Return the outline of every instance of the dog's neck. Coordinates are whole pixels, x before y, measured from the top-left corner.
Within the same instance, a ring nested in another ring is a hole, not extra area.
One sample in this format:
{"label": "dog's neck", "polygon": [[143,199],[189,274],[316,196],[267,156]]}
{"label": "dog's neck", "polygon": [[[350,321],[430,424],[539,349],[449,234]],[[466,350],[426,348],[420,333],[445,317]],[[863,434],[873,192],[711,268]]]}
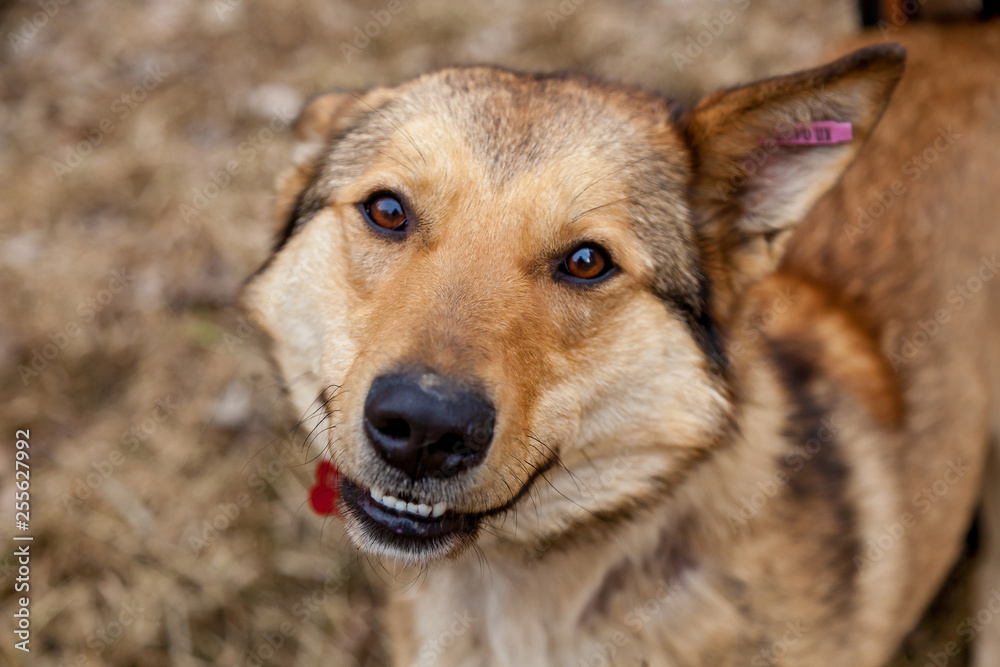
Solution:
{"label": "dog's neck", "polygon": [[[625,529],[606,535],[598,528],[579,534],[566,544],[555,543],[540,555],[520,545],[495,544],[428,571],[425,580],[398,595],[393,610],[401,627],[407,626],[403,665],[443,665],[628,664],[650,655],[647,643],[630,640],[638,634],[663,644],[654,654],[670,651],[671,642],[693,640],[661,632],[676,615],[706,619],[737,619],[740,578],[723,558],[733,547],[718,548],[719,539],[734,538],[726,522],[722,503],[687,490],[683,484],[673,501],[656,510],[636,514]],[[704,462],[691,488],[707,484],[705,478],[718,479],[709,488],[724,488],[721,481],[740,468],[723,453],[718,462]],[[693,505],[708,501],[695,514]],[[609,662],[592,662],[601,655]]]}

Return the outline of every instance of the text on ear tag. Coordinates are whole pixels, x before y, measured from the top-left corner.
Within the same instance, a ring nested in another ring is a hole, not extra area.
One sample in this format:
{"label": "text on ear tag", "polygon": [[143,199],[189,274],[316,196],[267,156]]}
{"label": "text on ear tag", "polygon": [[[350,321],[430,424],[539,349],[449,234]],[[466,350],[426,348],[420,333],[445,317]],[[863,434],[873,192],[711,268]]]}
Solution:
{"label": "text on ear tag", "polygon": [[834,145],[848,142],[853,139],[852,125],[848,122],[826,121],[817,121],[817,122],[797,124],[793,125],[787,130],[779,132],[774,138],[775,143],[779,145]]}

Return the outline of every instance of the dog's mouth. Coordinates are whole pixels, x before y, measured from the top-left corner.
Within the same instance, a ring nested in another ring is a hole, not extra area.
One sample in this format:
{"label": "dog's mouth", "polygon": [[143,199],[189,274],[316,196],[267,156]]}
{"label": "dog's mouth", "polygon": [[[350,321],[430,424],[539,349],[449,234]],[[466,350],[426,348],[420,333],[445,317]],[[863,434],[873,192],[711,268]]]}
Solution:
{"label": "dog's mouth", "polygon": [[453,511],[446,502],[438,502],[434,504],[416,503],[408,499],[390,495],[377,487],[365,488],[342,477],[342,498],[349,516],[360,524],[367,536],[383,544],[399,547],[406,547],[407,552],[417,548],[432,548],[434,543],[449,537],[475,536],[482,514],[470,514]]}
{"label": "dog's mouth", "polygon": [[350,523],[355,523],[354,537],[360,537],[359,546],[367,545],[375,551],[422,560],[457,553],[462,545],[467,545],[476,539],[482,519],[508,510],[526,494],[537,478],[546,472],[554,463],[550,460],[539,466],[518,492],[502,506],[478,513],[459,512],[445,502],[419,503],[409,498],[391,495],[378,487],[366,487],[356,483],[344,476],[340,477],[340,492],[343,513]]}

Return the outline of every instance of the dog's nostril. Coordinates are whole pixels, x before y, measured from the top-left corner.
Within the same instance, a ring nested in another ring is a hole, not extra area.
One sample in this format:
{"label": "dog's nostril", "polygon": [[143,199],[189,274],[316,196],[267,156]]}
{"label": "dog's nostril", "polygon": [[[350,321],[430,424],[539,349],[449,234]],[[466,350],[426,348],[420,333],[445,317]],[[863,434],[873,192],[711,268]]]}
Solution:
{"label": "dog's nostril", "polygon": [[409,425],[404,419],[389,419],[383,427],[378,429],[383,433],[390,438],[397,440],[407,440],[410,438],[411,430]]}
{"label": "dog's nostril", "polygon": [[457,434],[444,434],[437,442],[432,445],[433,449],[446,453],[452,453],[461,454],[466,448],[464,443],[465,439],[461,436]]}
{"label": "dog's nostril", "polygon": [[378,454],[388,463],[416,480],[425,477],[454,475],[481,462],[485,456],[492,438],[495,416],[493,407],[481,397],[458,384],[445,378],[410,375],[381,376],[373,382],[364,407],[364,426],[367,437]]}

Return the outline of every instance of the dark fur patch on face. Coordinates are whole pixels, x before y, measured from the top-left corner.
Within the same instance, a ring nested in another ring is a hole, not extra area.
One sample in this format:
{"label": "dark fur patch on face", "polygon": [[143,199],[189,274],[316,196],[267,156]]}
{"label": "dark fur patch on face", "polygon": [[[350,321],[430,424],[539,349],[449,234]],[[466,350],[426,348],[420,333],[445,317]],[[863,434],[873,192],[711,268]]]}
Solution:
{"label": "dark fur patch on face", "polygon": [[653,293],[677,313],[688,327],[716,375],[724,379],[728,378],[728,364],[720,332],[710,313],[711,282],[700,266],[700,257],[691,213],[684,192],[675,181],[657,176],[658,172],[687,174],[688,168],[675,157],[672,161],[665,157],[666,164],[645,164],[634,179],[633,187],[639,193],[632,211],[632,226],[657,261],[653,284]]}
{"label": "dark fur patch on face", "polygon": [[729,361],[724,348],[724,342],[720,329],[710,314],[710,296],[711,284],[707,276],[703,276],[697,290],[691,293],[655,292],[656,296],[669,306],[676,310],[690,330],[696,342],[709,363],[709,368],[718,379],[727,384],[731,378]]}
{"label": "dark fur patch on face", "polygon": [[270,268],[277,254],[281,251],[294,235],[306,222],[323,208],[323,200],[310,194],[312,185],[316,178],[315,173],[306,187],[298,193],[294,206],[275,242],[274,248],[262,265],[246,279],[247,284]]}
{"label": "dark fur patch on face", "polygon": [[853,588],[858,574],[853,560],[862,548],[858,534],[856,511],[848,496],[851,470],[843,456],[828,418],[831,412],[818,396],[814,382],[818,372],[812,360],[818,356],[806,341],[789,337],[767,340],[770,356],[793,406],[787,417],[784,435],[795,450],[778,461],[790,480],[785,488],[793,507],[812,528],[808,537],[821,546],[817,556],[826,562],[816,570],[834,573],[836,578],[817,581],[825,602],[845,612],[853,602]]}
{"label": "dark fur patch on face", "polygon": [[314,174],[309,183],[296,197],[295,204],[276,243],[274,250],[275,254],[280,251],[300,227],[323,208],[324,204],[322,199],[312,194],[312,187],[318,177]]}

